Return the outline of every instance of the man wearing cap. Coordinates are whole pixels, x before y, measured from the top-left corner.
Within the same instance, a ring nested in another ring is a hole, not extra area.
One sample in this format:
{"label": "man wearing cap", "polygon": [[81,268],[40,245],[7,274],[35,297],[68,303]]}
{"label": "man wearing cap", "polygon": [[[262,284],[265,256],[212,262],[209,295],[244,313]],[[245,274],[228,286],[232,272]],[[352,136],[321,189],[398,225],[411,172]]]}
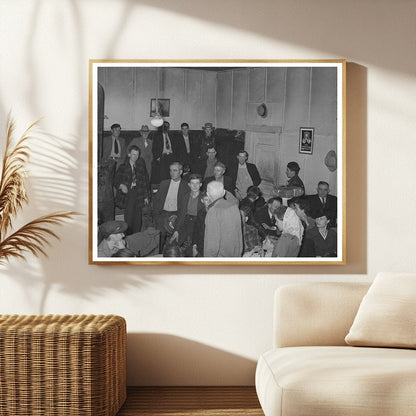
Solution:
{"label": "man wearing cap", "polygon": [[124,238],[124,233],[128,227],[127,223],[122,221],[109,221],[100,225],[99,230],[99,238],[98,253],[98,257],[110,257],[121,249],[124,249],[126,246]]}
{"label": "man wearing cap", "polygon": [[110,159],[115,161],[117,169],[125,161],[126,153],[126,146],[125,139],[120,136],[121,128],[120,124],[116,123],[111,126],[111,136],[107,136],[103,138],[103,145],[102,160],[104,161]]}
{"label": "man wearing cap", "polygon": [[132,139],[128,146],[129,148],[134,145],[140,149],[140,157],[144,160],[149,179],[151,174],[151,164],[153,159],[152,146],[153,142],[149,138],[150,129],[147,125],[143,125],[139,131],[139,136]]}
{"label": "man wearing cap", "polygon": [[330,227],[337,227],[337,197],[330,194],[330,190],[328,182],[320,181],[317,186],[317,194],[308,196],[310,207],[310,214],[312,218],[316,219],[319,214],[323,210],[326,212]]}
{"label": "man wearing cap", "polygon": [[128,160],[119,167],[115,176],[114,185],[117,191],[126,195],[124,218],[128,225],[128,234],[135,233],[141,231],[142,221],[142,210],[145,204],[149,204],[150,189],[148,177],[144,161],[140,156],[140,149],[134,145],[129,147]]}

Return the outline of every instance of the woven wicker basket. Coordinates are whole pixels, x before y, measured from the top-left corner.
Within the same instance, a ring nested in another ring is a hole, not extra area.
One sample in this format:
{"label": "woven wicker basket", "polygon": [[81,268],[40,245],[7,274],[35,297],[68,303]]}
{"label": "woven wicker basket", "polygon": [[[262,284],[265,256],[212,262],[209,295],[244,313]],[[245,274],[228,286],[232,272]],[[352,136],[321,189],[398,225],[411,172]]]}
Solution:
{"label": "woven wicker basket", "polygon": [[126,324],[124,319],[118,316],[110,315],[48,315],[40,316],[0,315],[0,415],[49,416],[61,415],[76,416],[114,416],[118,411],[126,399]]}

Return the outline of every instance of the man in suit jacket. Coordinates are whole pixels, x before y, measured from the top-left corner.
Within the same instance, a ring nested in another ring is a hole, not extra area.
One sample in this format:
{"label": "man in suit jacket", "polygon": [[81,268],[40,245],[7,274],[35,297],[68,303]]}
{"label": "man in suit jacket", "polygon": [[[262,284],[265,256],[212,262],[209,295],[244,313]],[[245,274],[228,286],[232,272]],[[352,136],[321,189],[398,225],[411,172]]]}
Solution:
{"label": "man in suit jacket", "polygon": [[131,234],[141,231],[142,221],[142,210],[145,204],[149,204],[149,198],[150,194],[148,177],[144,161],[140,156],[140,151],[138,147],[133,145],[129,148],[128,159],[125,163],[121,164],[116,173],[114,183],[116,189],[126,195],[126,205],[124,213],[124,219],[128,226],[127,234]]}
{"label": "man in suit jacket", "polygon": [[208,177],[204,179],[203,186],[203,188],[204,192],[207,188],[207,185],[209,182],[216,181],[222,182],[225,190],[231,192],[229,193],[233,193],[235,186],[234,188],[234,183],[231,177],[224,175],[226,169],[225,165],[221,162],[217,162],[214,167],[214,176]]}
{"label": "man in suit jacket", "polygon": [[267,235],[276,236],[281,235],[277,228],[277,221],[276,212],[279,207],[282,206],[282,198],[278,197],[273,197],[268,200],[266,205],[255,212],[254,219],[255,217],[255,223],[259,225],[258,229],[260,236],[264,239]]}
{"label": "man in suit jacket", "polygon": [[153,199],[153,211],[156,224],[156,228],[160,230],[161,234],[161,244],[160,248],[162,252],[166,237],[176,231],[176,226],[177,218],[181,218],[187,210],[187,206],[185,204],[187,194],[189,194],[190,190],[187,183],[182,179],[183,167],[181,163],[177,162],[173,162],[170,166],[170,179],[162,180],[159,186],[159,188]]}
{"label": "man in suit jacket", "polygon": [[337,227],[337,197],[329,194],[330,193],[329,184],[324,181],[319,181],[317,188],[317,194],[309,196],[308,198],[310,205],[310,214],[313,219],[317,218],[319,213],[323,210],[325,211],[328,217],[330,227]]}
{"label": "man in suit jacket", "polygon": [[150,129],[147,125],[143,125],[139,131],[139,136],[132,139],[128,146],[128,148],[134,145],[140,149],[140,154],[141,158],[145,161],[146,169],[150,179],[151,173],[151,163],[153,159],[152,146],[153,142],[149,138]]}
{"label": "man in suit jacket", "polygon": [[236,195],[240,200],[244,199],[247,195],[247,189],[251,186],[258,186],[261,182],[261,178],[257,168],[255,164],[247,163],[248,158],[248,154],[245,150],[241,150],[237,155],[238,163],[232,166],[229,171],[229,174],[233,180],[236,190]]}
{"label": "man in suit jacket", "polygon": [[151,180],[152,184],[159,184],[163,180],[170,178],[169,168],[172,162],[177,161],[174,154],[173,139],[169,133],[170,127],[170,123],[165,120],[160,129],[154,135],[152,148],[153,158]]}
{"label": "man in suit jacket", "polygon": [[175,156],[177,156],[178,160],[184,165],[189,165],[190,171],[195,173],[198,169],[198,165],[197,165],[199,153],[201,147],[200,138],[197,136],[189,133],[189,124],[185,122],[181,124],[181,131],[174,139],[173,147]]}
{"label": "man in suit jacket", "polygon": [[121,164],[125,162],[126,154],[126,146],[125,139],[120,136],[121,128],[120,124],[115,123],[111,127],[112,136],[107,136],[103,138],[103,144],[102,161],[105,161],[109,159],[116,161],[117,165],[117,169]]}

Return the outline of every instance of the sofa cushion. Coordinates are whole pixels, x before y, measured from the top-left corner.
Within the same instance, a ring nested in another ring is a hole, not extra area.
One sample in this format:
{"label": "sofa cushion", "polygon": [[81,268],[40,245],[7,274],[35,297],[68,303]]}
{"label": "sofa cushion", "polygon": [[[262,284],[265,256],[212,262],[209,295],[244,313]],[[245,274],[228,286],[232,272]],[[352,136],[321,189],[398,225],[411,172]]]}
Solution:
{"label": "sofa cushion", "polygon": [[382,416],[416,415],[416,351],[403,349],[371,348],[354,348],[347,346],[301,347],[278,348],[264,353],[259,359],[256,372],[256,388],[260,403],[266,416],[322,416],[340,416],[361,415]]}
{"label": "sofa cushion", "polygon": [[380,273],[375,279],[361,303],[353,323],[345,339],[346,343],[350,345],[359,346],[395,347],[410,348],[416,348],[416,274]]}

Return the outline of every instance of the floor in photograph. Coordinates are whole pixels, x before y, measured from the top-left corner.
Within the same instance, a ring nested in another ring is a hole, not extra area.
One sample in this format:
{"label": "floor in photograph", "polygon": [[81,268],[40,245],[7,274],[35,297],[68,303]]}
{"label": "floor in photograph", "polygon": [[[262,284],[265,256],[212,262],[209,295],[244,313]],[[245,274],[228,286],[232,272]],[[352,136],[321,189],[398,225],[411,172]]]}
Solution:
{"label": "floor in photograph", "polygon": [[240,387],[128,387],[127,394],[127,399],[117,416],[136,416],[140,415],[155,416],[241,416],[247,415],[252,416],[264,416],[257,398],[254,387]]}

